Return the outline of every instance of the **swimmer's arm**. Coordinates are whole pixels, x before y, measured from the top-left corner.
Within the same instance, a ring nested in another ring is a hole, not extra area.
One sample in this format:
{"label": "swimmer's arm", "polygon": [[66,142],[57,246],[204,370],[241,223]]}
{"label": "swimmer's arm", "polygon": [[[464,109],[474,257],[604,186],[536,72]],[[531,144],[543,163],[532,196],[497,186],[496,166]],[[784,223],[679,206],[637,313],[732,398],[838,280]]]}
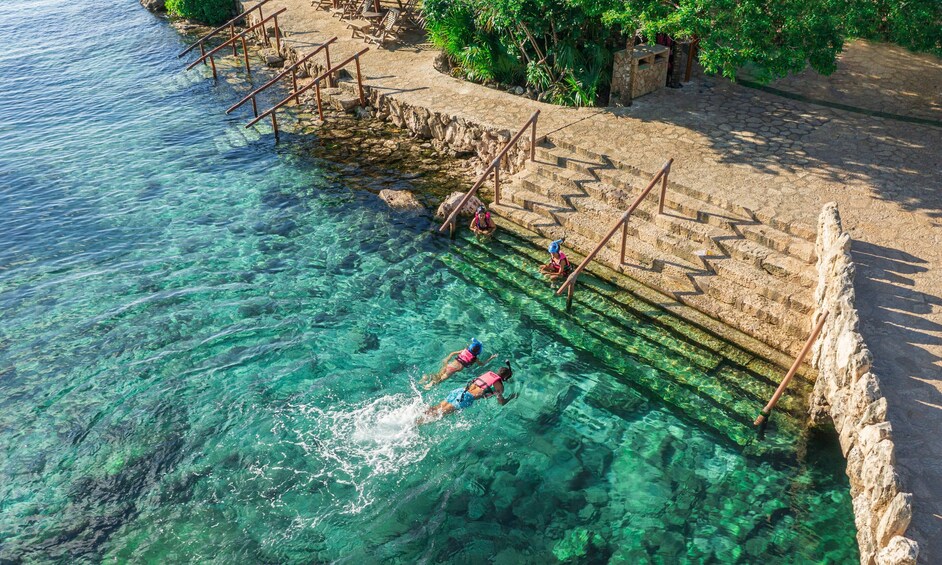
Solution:
{"label": "swimmer's arm", "polygon": [[502,383],[498,382],[494,386],[497,397],[498,403],[502,406],[508,403],[512,400],[518,396],[518,394],[514,393],[506,397],[503,396],[504,388]]}
{"label": "swimmer's arm", "polygon": [[495,353],[485,361],[482,361],[479,359],[476,360],[476,363],[482,366],[485,366],[498,356],[499,355]]}

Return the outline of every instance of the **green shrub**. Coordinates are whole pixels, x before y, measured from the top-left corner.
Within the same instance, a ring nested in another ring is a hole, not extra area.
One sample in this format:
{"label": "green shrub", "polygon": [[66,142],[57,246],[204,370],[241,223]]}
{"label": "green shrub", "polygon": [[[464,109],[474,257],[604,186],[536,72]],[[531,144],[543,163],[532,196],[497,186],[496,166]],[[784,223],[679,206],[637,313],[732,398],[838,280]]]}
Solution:
{"label": "green shrub", "polygon": [[222,24],[239,13],[238,4],[235,0],[166,0],[166,9],[170,14],[199,22],[208,25],[217,25]]}

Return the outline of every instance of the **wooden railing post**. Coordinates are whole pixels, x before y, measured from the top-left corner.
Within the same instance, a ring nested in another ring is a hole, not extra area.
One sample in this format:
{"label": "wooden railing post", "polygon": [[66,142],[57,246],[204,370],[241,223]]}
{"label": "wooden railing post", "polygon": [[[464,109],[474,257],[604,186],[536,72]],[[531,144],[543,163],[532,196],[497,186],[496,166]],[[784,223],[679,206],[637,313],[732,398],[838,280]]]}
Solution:
{"label": "wooden railing post", "polygon": [[292,81],[293,89],[295,93],[295,100],[296,104],[300,105],[301,103],[299,94],[297,94],[298,89],[297,82],[297,75],[296,68],[292,68]]}
{"label": "wooden railing post", "polygon": [[621,250],[620,259],[620,264],[624,265],[625,259],[627,242],[628,228],[628,223],[627,218],[622,224],[623,229],[622,234]]}
{"label": "wooden railing post", "polygon": [[[246,69],[247,74],[251,76],[251,71],[250,67],[248,51],[245,37],[243,36],[241,40],[243,51],[244,61]],[[235,45],[234,41],[232,45]]]}
{"label": "wooden railing post", "polygon": [[217,72],[213,56],[211,55],[210,54],[209,58],[213,76],[213,80],[217,80]]}
{"label": "wooden railing post", "polygon": [[316,102],[319,118],[322,122],[325,120],[323,111],[321,97],[319,81],[315,85]]}
{"label": "wooden railing post", "polygon": [[360,64],[359,59],[359,54],[354,59],[355,63],[357,78],[358,89],[359,99],[361,107],[365,107],[366,106],[363,86],[362,81],[362,77]]}
{"label": "wooden railing post", "polygon": [[536,132],[536,120],[533,120],[531,128],[530,151],[530,162],[535,161]]}
{"label": "wooden railing post", "polygon": [[778,387],[770,400],[760,412],[760,415],[754,420],[754,426],[758,426],[761,434],[772,411],[785,390],[790,381],[796,373],[798,369],[820,333],[829,314],[826,310],[820,316],[811,334],[796,358],[793,364]]}
{"label": "wooden railing post", "polygon": [[668,177],[671,167],[672,160],[667,165],[666,169],[662,170],[662,184],[659,201],[659,206],[658,213],[663,215],[663,210],[665,202],[666,197],[666,193],[668,181]]}
{"label": "wooden railing post", "polygon": [[495,194],[495,203],[499,204],[500,196],[500,182],[499,178],[500,162],[500,158],[498,158],[494,167],[494,172]]}
{"label": "wooden railing post", "polygon": [[276,143],[280,142],[279,141],[279,132],[276,119],[276,113],[272,112],[270,115],[273,128],[274,132],[274,135]]}
{"label": "wooden railing post", "polygon": [[[230,40],[234,39],[236,34],[235,33],[235,28],[234,24],[230,24],[229,30],[230,32]],[[235,42],[233,40],[232,45],[233,57],[237,57],[238,54]]]}
{"label": "wooden railing post", "polygon": [[260,3],[242,12],[201,37],[195,42],[178,54],[178,58],[186,54],[198,46],[201,48],[201,54],[205,54],[204,47],[204,43],[210,38],[229,27],[258,8],[259,14],[259,19],[263,21],[264,17],[260,7],[271,0],[262,0]]}
{"label": "wooden railing post", "polygon": [[[277,14],[273,20],[274,24],[274,32],[276,44],[276,51],[279,58],[281,55],[280,30],[278,25]],[[263,26],[263,32],[265,31]],[[267,38],[267,32],[266,35]]]}
{"label": "wooden railing post", "polygon": [[[267,32],[264,26],[262,26],[261,31],[262,37],[262,41],[266,46],[270,46],[270,40],[268,37]],[[260,21],[264,21],[262,9],[260,4],[258,7],[259,17]]]}

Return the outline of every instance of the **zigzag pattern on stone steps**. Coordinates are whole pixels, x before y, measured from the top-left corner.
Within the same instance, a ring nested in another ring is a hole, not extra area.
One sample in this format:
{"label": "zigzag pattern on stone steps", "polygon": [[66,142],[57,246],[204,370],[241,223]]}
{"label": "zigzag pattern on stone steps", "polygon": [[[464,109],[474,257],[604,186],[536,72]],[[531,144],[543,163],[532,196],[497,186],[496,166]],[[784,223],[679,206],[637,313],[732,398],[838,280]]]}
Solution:
{"label": "zigzag pattern on stone steps", "polygon": [[[702,191],[670,181],[663,215],[657,213],[657,195],[648,196],[635,212],[627,225],[626,261],[622,264],[620,254],[621,239],[617,234],[597,256],[604,264],[757,338],[780,351],[794,355],[808,334],[808,319],[813,308],[812,288],[816,284],[814,246],[808,238],[813,232],[809,227],[777,220],[761,221],[756,213]],[[550,139],[537,148],[537,159],[503,188],[504,202],[493,211],[550,238],[566,237],[569,248],[584,253],[591,251],[651,178],[634,168],[567,144],[557,145]]]}

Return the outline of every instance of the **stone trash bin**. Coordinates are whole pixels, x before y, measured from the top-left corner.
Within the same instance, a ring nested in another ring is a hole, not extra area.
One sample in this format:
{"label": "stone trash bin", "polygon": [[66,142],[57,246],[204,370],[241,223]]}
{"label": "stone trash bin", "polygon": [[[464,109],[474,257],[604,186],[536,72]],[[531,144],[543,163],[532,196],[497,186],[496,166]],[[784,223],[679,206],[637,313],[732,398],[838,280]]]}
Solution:
{"label": "stone trash bin", "polygon": [[[666,85],[669,57],[669,49],[661,45],[642,44],[635,47],[629,61],[628,49],[614,53],[613,74],[609,105],[626,105],[629,101],[654,91]],[[631,80],[630,76],[633,71],[636,75],[630,98],[628,93]]]}

